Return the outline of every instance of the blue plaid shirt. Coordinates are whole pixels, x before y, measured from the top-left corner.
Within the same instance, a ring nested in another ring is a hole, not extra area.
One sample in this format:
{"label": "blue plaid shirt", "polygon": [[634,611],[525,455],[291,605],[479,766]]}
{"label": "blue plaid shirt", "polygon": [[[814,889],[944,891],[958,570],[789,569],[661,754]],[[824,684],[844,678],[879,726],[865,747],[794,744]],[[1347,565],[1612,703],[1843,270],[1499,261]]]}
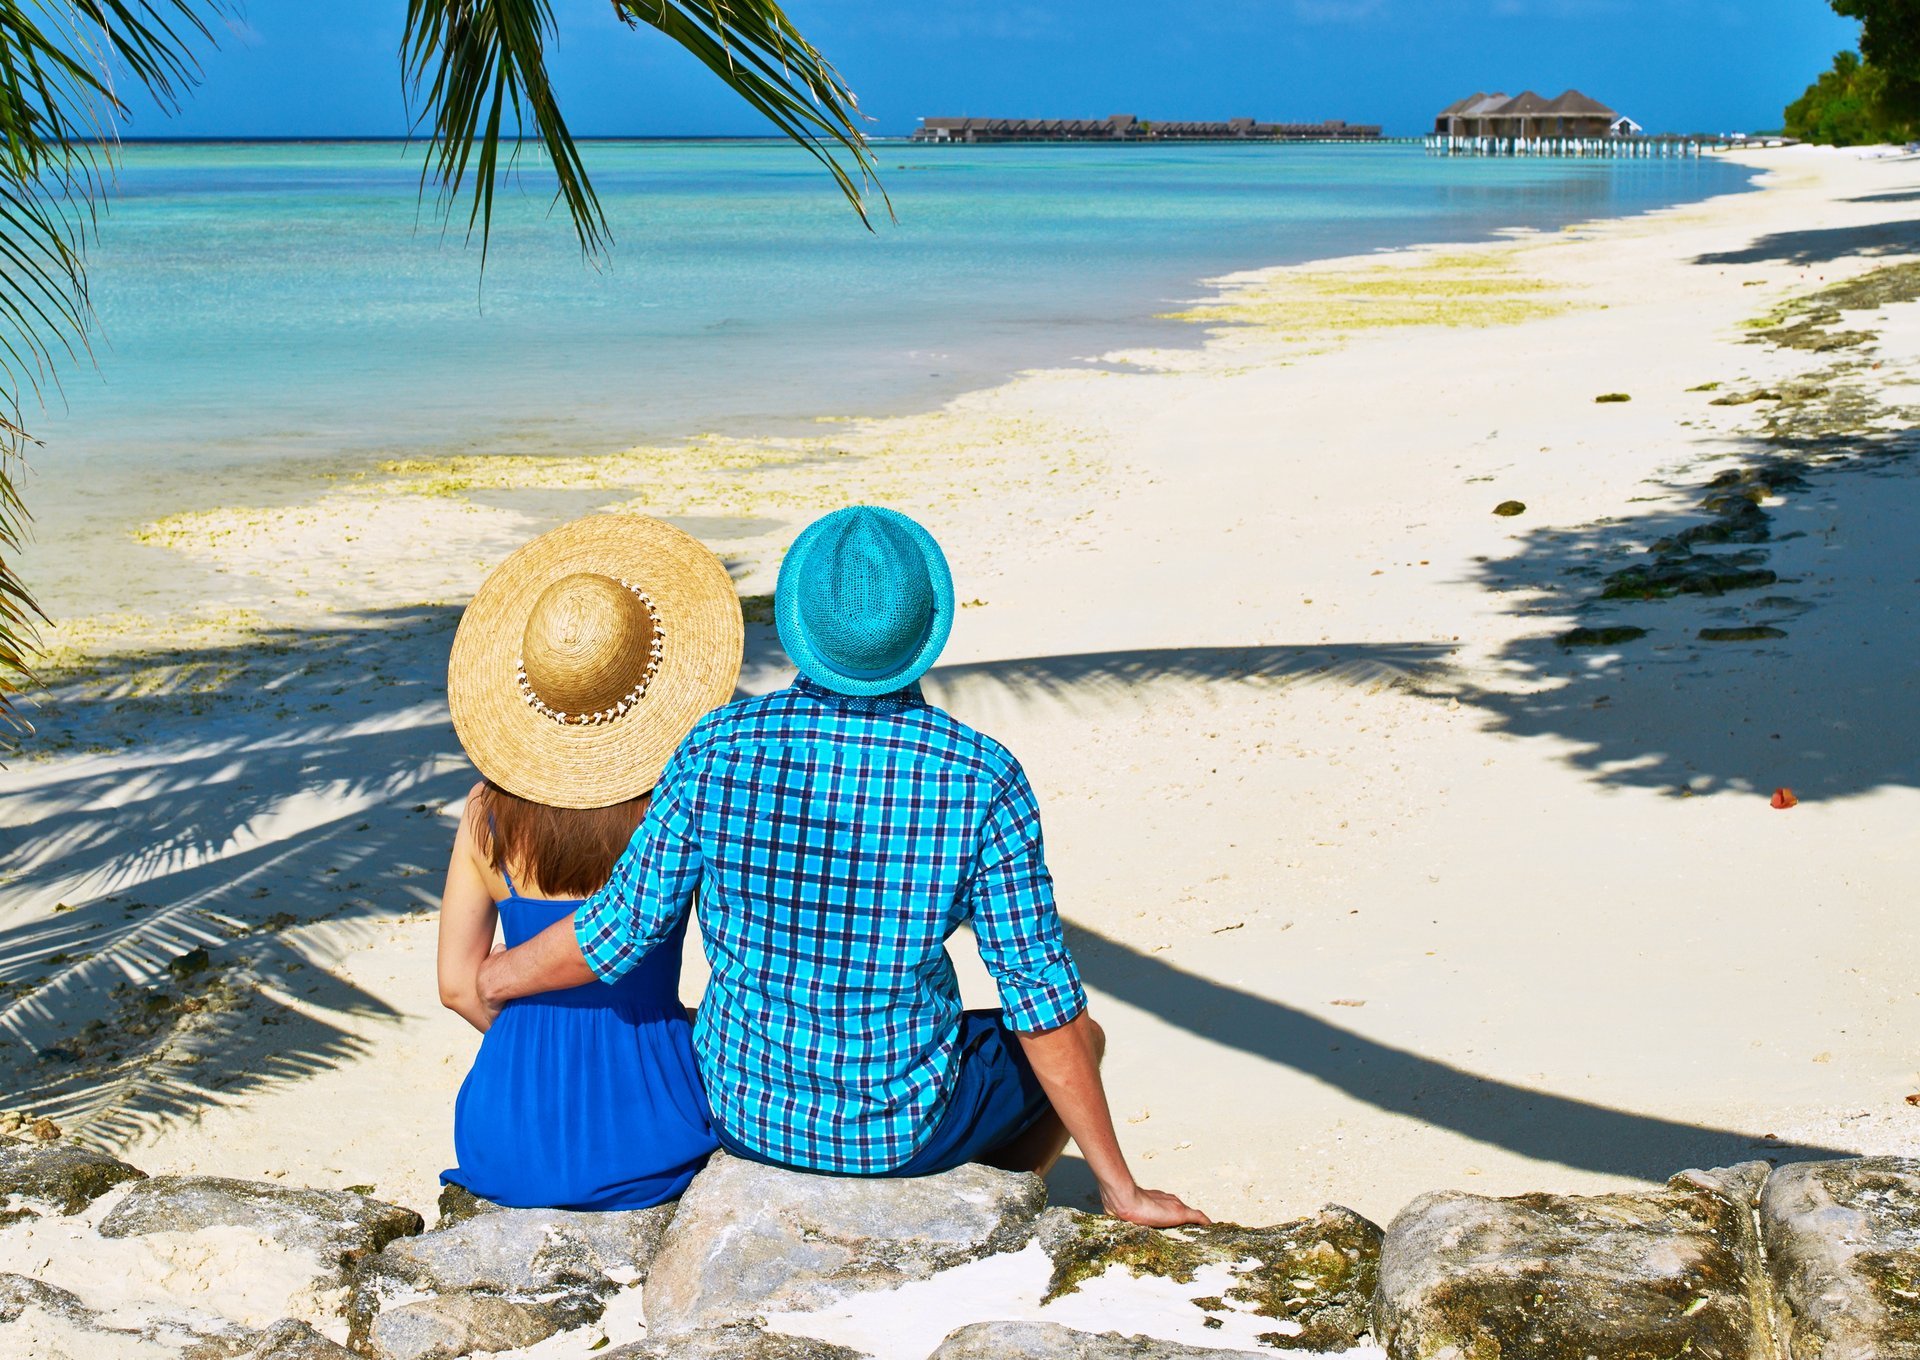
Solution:
{"label": "blue plaid shirt", "polygon": [[576,937],[594,973],[611,982],[672,933],[696,899],[712,976],[693,1037],[715,1117],[731,1141],[780,1163],[842,1174],[883,1174],[905,1163],[932,1136],[952,1087],[961,1003],[945,940],[970,920],[1011,1029],[1038,1033],[1070,1022],[1085,1008],[1085,994],[1056,913],[1035,798],[1021,767],[1003,747],[925,702],[917,687],[877,698],[851,698],[801,678],[786,690],[728,705],[701,721],[666,767],[645,820],[608,881],[576,914]]}

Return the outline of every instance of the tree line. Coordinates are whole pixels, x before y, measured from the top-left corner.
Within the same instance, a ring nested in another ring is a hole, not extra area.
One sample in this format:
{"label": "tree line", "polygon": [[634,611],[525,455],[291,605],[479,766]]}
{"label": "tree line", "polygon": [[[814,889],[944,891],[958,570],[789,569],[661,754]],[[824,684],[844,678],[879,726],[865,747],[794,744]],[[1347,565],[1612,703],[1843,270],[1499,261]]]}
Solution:
{"label": "tree line", "polygon": [[1859,51],[1842,51],[1835,56],[1832,66],[1785,109],[1785,134],[1811,142],[1841,146],[1905,142],[1920,139],[1920,0],[1831,0],[1832,8],[1841,15],[1860,20],[1862,27]]}

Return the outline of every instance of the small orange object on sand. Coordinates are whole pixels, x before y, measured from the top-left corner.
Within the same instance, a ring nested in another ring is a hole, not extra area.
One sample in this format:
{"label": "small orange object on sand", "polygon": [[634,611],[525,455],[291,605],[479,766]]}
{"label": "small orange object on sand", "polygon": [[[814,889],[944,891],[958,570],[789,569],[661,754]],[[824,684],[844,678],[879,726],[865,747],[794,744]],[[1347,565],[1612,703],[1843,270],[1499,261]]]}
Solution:
{"label": "small orange object on sand", "polygon": [[1771,799],[1771,806],[1776,809],[1787,809],[1796,806],[1799,801],[1790,788],[1780,787],[1775,790]]}

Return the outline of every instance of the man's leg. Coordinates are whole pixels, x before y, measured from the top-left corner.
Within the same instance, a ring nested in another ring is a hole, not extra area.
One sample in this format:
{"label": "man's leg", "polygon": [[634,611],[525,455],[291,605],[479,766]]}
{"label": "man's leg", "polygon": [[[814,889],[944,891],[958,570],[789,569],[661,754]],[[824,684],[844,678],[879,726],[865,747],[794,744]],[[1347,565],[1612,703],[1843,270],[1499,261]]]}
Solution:
{"label": "man's leg", "polygon": [[[1053,1169],[1063,1152],[1068,1139],[1066,1127],[1057,1114],[1050,1108],[1037,1122],[1013,1140],[978,1158],[983,1164],[1010,1171],[1032,1172],[1044,1176]],[[1103,1060],[1105,1048],[1104,1030],[1089,1016],[1086,1021],[1090,1029],[1096,1063]]]}

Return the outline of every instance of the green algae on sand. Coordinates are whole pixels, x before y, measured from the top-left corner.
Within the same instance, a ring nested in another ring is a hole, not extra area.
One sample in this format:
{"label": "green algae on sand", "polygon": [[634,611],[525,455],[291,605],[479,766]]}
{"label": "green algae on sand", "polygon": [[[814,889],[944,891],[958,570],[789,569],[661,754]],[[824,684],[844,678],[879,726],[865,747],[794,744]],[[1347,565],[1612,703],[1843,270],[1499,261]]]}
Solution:
{"label": "green algae on sand", "polygon": [[1368,1330],[1383,1235],[1379,1227],[1350,1210],[1330,1205],[1316,1216],[1262,1229],[1226,1224],[1161,1232],[1106,1218],[1076,1215],[1044,1237],[1054,1268],[1043,1302],[1056,1301],[1117,1266],[1134,1275],[1191,1284],[1203,1267],[1218,1266],[1230,1271],[1234,1281],[1218,1295],[1199,1296],[1190,1301],[1203,1312],[1238,1311],[1296,1326],[1299,1331],[1262,1333],[1260,1341],[1280,1349],[1345,1350]]}
{"label": "green algae on sand", "polygon": [[1747,323],[1754,341],[1815,352],[1860,347],[1878,339],[1878,332],[1859,330],[1834,330],[1846,312],[1878,310],[1897,303],[1920,300],[1920,262],[1886,265],[1784,302],[1764,316]]}
{"label": "green algae on sand", "polygon": [[1562,647],[1571,648],[1616,646],[1646,636],[1648,630],[1642,627],[1623,625],[1594,627],[1584,626],[1574,628],[1560,635],[1557,640]]}
{"label": "green algae on sand", "polygon": [[1553,284],[1515,271],[1505,252],[1439,254],[1408,263],[1339,270],[1314,268],[1278,270],[1229,287],[1222,296],[1168,315],[1171,319],[1263,329],[1304,340],[1350,332],[1412,326],[1483,327],[1515,324],[1571,310],[1573,304],[1557,295]]}

